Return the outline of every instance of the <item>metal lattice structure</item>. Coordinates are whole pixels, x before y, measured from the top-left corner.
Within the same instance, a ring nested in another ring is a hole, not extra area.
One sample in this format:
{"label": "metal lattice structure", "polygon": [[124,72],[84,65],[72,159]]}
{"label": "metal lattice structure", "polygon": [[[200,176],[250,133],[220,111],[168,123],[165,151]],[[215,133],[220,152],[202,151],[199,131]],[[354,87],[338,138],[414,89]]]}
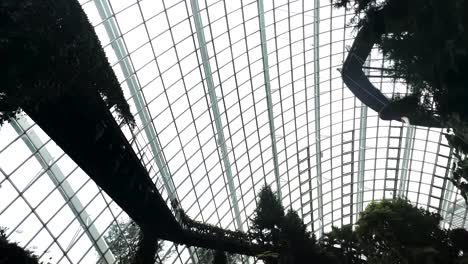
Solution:
{"label": "metal lattice structure", "polygon": [[[425,128],[379,120],[375,112],[360,103],[344,85],[339,71],[355,33],[348,23],[351,14],[332,8],[327,0],[294,1],[252,0],[227,1],[81,0],[81,4],[95,29],[125,93],[137,121],[137,128],[133,131],[122,125],[123,131],[167,203],[176,197],[191,218],[232,230],[248,230],[250,217],[256,205],[256,192],[264,185],[270,185],[280,196],[285,207],[296,210],[310,229],[319,236],[333,225],[340,226],[355,222],[359,214],[369,202],[402,195],[417,205],[441,213],[447,227],[468,226],[464,201],[449,180],[452,157],[441,129]],[[111,224],[128,217],[28,116],[0,127],[0,226],[7,227],[8,238],[34,251],[44,260],[54,263],[113,263],[116,259],[105,240]],[[377,77],[373,74],[372,82],[387,96],[407,92],[406,86],[383,76]],[[197,260],[193,249],[178,246],[166,263],[191,263]],[[377,68],[386,68],[387,63],[376,49],[365,64]],[[167,249],[176,247],[167,242]]]}

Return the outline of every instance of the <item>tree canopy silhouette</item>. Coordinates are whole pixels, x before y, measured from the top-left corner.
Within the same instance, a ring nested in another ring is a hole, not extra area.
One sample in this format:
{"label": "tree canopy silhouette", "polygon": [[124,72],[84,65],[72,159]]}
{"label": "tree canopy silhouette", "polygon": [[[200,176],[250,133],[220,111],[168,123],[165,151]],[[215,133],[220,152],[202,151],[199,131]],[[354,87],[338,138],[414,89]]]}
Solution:
{"label": "tree canopy silhouette", "polygon": [[[379,111],[380,117],[387,120],[392,120],[398,117],[411,115],[410,123],[451,128],[454,135],[460,139],[466,146],[461,154],[467,154],[468,145],[468,108],[465,104],[468,100],[468,66],[468,35],[466,31],[468,27],[468,1],[462,0],[443,1],[435,0],[333,0],[333,4],[338,8],[352,9],[356,15],[350,20],[359,31],[358,36],[366,30],[366,37],[354,40],[360,42],[364,41],[371,45],[375,43],[390,64],[384,71],[390,77],[408,84],[410,91],[409,97],[398,98]],[[455,164],[456,173],[453,182],[460,190],[467,203],[468,185],[468,168],[461,163],[468,163],[465,158],[460,157]]]}
{"label": "tree canopy silhouette", "polygon": [[242,263],[240,260],[240,255],[226,253],[218,250],[214,250],[202,248],[197,248],[196,251],[198,259],[198,263],[205,263],[210,264],[215,263],[218,261],[222,261],[222,263],[229,264],[233,264]]}
{"label": "tree canopy silhouette", "polygon": [[324,234],[320,241],[320,246],[324,248],[328,252],[332,254],[336,257],[338,263],[345,264],[362,264],[367,263],[362,257],[363,253],[359,243],[358,237],[356,233],[353,229],[353,225],[346,225],[340,228],[332,226],[332,231]]}
{"label": "tree canopy silhouette", "polygon": [[258,195],[257,207],[254,212],[254,216],[252,220],[252,238],[262,243],[271,244],[280,249],[279,254],[271,252],[267,252],[258,258],[269,264],[324,263],[329,263],[330,259],[318,245],[315,237],[311,232],[307,230],[306,226],[296,212],[290,209],[286,214],[280,200],[273,192],[269,186],[265,186],[260,191]]}
{"label": "tree canopy silhouette", "polygon": [[258,201],[257,206],[254,212],[254,216],[252,222],[251,232],[259,243],[270,243],[274,245],[274,246],[278,246],[279,240],[279,228],[284,217],[284,208],[281,203],[278,197],[272,192],[271,188],[264,186],[260,191],[258,195]]}
{"label": "tree canopy silhouette", "polygon": [[0,57],[4,58],[0,70],[6,77],[0,89],[0,125],[4,122],[16,117],[22,107],[27,107],[33,109],[40,104],[57,100],[63,95],[101,96],[108,108],[115,107],[118,116],[127,123],[133,126],[135,122],[117,79],[108,61],[98,38],[93,28],[77,0],[5,0],[0,2],[0,17],[3,25],[0,31]]}
{"label": "tree canopy silhouette", "polygon": [[467,256],[459,254],[466,252],[467,230],[461,229],[446,230],[440,227],[441,215],[412,205],[407,200],[399,199],[372,202],[361,214],[359,219],[354,227],[349,225],[340,228],[334,227],[331,232],[325,234],[319,243],[327,250],[334,254],[342,264],[378,264],[385,263],[400,264],[463,263]]}
{"label": "tree canopy silhouette", "polygon": [[[143,263],[148,259],[152,264],[157,263],[164,263],[165,260],[169,258],[173,251],[167,253],[163,256],[155,257],[161,253],[164,246],[164,242],[155,240],[150,236],[146,236],[134,221],[117,221],[111,225],[107,234],[104,238],[115,258],[117,260],[121,263],[126,263],[130,264]],[[101,263],[105,263],[102,259]]]}
{"label": "tree canopy silhouette", "polygon": [[16,243],[8,241],[5,230],[5,228],[0,227],[0,263],[5,264],[46,264],[42,262],[39,262],[39,258],[32,252],[21,247]]}
{"label": "tree canopy silhouette", "polygon": [[387,0],[383,1],[371,0],[335,0],[333,5],[355,10],[355,17],[350,21],[359,29],[368,24],[372,28],[377,47],[381,50],[384,56],[391,64],[386,70],[388,74],[407,83],[411,89],[411,93],[421,98],[417,103],[421,104],[426,108],[431,108],[431,102],[435,104],[435,113],[448,121],[453,114],[457,114],[465,121],[468,117],[468,109],[464,106],[468,98],[468,93],[465,88],[468,83],[468,70],[466,66],[468,62],[468,36],[465,31],[468,26],[468,21],[465,15],[468,8],[468,2],[464,0],[443,1],[431,0],[415,0],[411,1],[399,0]]}

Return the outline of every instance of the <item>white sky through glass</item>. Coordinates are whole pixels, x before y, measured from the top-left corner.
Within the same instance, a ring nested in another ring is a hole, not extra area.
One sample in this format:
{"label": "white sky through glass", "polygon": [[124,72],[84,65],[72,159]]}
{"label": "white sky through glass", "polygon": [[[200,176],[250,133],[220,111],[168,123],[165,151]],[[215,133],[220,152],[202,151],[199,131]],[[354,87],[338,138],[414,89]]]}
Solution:
{"label": "white sky through glass", "polygon": [[[441,213],[447,226],[466,226],[466,216],[462,199],[446,178],[451,162],[447,143],[440,129],[405,126],[401,123],[379,120],[376,113],[364,107],[344,85],[338,72],[356,33],[348,24],[351,15],[331,7],[329,1],[263,1],[263,14],[258,13],[260,1],[199,1],[195,8],[192,1],[120,0],[81,0],[82,5],[97,33],[137,120],[137,128],[131,133],[126,126],[122,129],[167,202],[172,194],[177,197],[188,214],[194,219],[227,228],[248,230],[257,191],[266,184],[277,190],[279,184],[284,206],[296,210],[310,229],[318,235],[331,229],[332,224],[338,226],[355,222],[358,213],[371,201],[401,195],[418,205]],[[103,252],[102,238],[92,234],[106,235],[110,224],[117,219],[129,218],[27,115],[17,122],[0,127],[0,226],[6,227],[9,238],[34,251],[45,261],[56,263],[94,263],[103,253],[109,261],[109,252]],[[406,86],[386,78],[378,71],[373,71],[371,81],[389,97],[396,93],[406,93]],[[190,252],[180,245],[167,263],[191,263]],[[388,64],[376,49],[370,56],[369,66],[385,68]],[[197,25],[193,10],[198,8],[201,23]],[[163,177],[170,180],[170,184],[164,184]],[[262,33],[266,42],[262,45]]]}

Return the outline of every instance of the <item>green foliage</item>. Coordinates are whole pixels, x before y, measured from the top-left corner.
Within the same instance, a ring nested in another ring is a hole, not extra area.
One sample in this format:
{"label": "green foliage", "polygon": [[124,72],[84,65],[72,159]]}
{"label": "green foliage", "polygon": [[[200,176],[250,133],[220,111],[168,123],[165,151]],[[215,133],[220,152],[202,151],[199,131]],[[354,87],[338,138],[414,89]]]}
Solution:
{"label": "green foliage", "polygon": [[158,244],[158,240],[151,235],[147,234],[146,235],[144,231],[140,231],[138,244],[138,248],[131,262],[131,264],[154,264],[156,260],[157,251],[161,249]]}
{"label": "green foliage", "polygon": [[[417,244],[422,243],[421,245],[427,244],[431,237],[430,231],[438,228],[438,224],[441,219],[440,215],[415,207],[402,199],[384,200],[380,202],[373,202],[362,212],[358,221],[356,231],[364,245],[373,247],[373,241],[386,241],[378,244],[388,244],[387,241],[396,240],[400,241],[405,240],[409,240],[403,244]],[[408,236],[407,234],[412,232],[418,235],[413,236]],[[379,249],[375,250],[378,254]]]}
{"label": "green foliage", "polygon": [[119,221],[111,225],[107,234],[104,238],[106,242],[109,246],[109,248],[114,255],[116,259],[123,263],[130,263],[134,255],[138,248],[139,234],[140,231],[138,226],[133,222],[127,222]]}
{"label": "green foliage", "polygon": [[280,226],[281,230],[281,239],[291,244],[292,247],[306,243],[310,243],[315,244],[315,237],[311,235],[311,233],[307,230],[305,225],[296,212],[290,209],[285,216]]}
{"label": "green foliage", "polygon": [[[402,100],[392,108],[400,107],[402,112],[418,108],[430,113],[442,121],[443,125],[454,129],[454,135],[468,143],[468,108],[465,104],[468,100],[468,44],[468,20],[465,16],[468,12],[468,1],[464,0],[441,1],[437,0],[332,0],[336,8],[354,9],[355,15],[351,21],[358,29],[365,25],[372,29],[377,46],[382,52],[386,60],[392,62],[386,72],[394,78],[407,83],[411,90],[410,96],[419,100]],[[459,157],[454,169],[455,173],[453,182],[461,191],[462,195],[468,203],[468,167],[463,167],[468,161]],[[452,146],[458,147],[456,140],[449,140]],[[468,144],[465,144],[463,154],[467,154]]]}
{"label": "green foliage", "polygon": [[234,241],[239,244],[252,244],[249,237],[246,233],[239,231],[234,231],[228,230],[209,224],[204,223],[191,219],[185,212],[182,208],[176,209],[182,223],[183,228],[188,232],[195,236],[204,237],[204,238],[209,237],[215,241],[219,239],[228,240]]}
{"label": "green foliage", "polygon": [[[227,244],[231,247],[228,251],[244,253],[248,255],[263,251],[273,250],[272,246],[259,245],[257,241],[253,241],[251,235],[238,230],[236,231],[227,230],[216,226],[191,219],[180,206],[177,200],[172,200],[170,204],[178,217],[184,233],[189,237],[188,244],[190,244],[190,240],[197,240],[199,239],[205,242],[204,246],[208,249],[200,248],[197,251],[198,258],[200,259],[200,263],[211,263],[214,257],[214,253],[213,249],[220,249],[219,244]],[[239,260],[239,256],[228,254],[228,263],[234,263]],[[220,247],[224,250],[225,246]]]}
{"label": "green foliage", "polygon": [[465,121],[468,116],[468,109],[464,106],[468,98],[468,93],[465,88],[468,83],[468,70],[466,66],[468,62],[468,36],[465,31],[468,25],[465,15],[468,8],[468,2],[464,0],[443,1],[435,0],[387,0],[383,1],[369,0],[334,0],[335,7],[353,8],[356,15],[352,21],[359,28],[366,24],[373,28],[378,39],[377,45],[383,53],[386,59],[392,62],[388,72],[393,76],[406,82],[412,88],[412,93],[420,97],[432,98],[437,110],[437,114],[446,119],[453,112],[460,114]]}
{"label": "green foliage", "polygon": [[[441,219],[440,215],[414,206],[402,199],[388,200],[371,203],[361,215],[354,229],[350,225],[339,228],[333,227],[331,232],[324,235],[318,243],[313,235],[309,232],[297,213],[289,209],[285,215],[280,201],[268,187],[264,187],[259,193],[258,207],[253,218],[257,227],[256,232],[250,234],[253,241],[262,241],[262,243],[271,245],[275,244],[274,251],[267,250],[255,256],[266,264],[293,264],[312,263],[316,264],[325,263],[348,264],[380,263],[397,264],[465,263],[467,256],[457,256],[468,248],[464,244],[468,233],[464,230],[456,230],[448,231],[440,228],[439,223]],[[229,236],[221,233],[214,227],[210,228],[187,217],[179,207],[179,214],[186,229],[201,231],[205,229],[207,234],[215,234],[214,238],[221,239],[236,239],[235,236]],[[197,255],[200,263],[215,263],[215,251],[207,249],[197,249]],[[238,259],[229,255],[225,259],[219,251],[219,263],[240,263]],[[240,243],[246,242],[246,237],[242,236]]]}
{"label": "green foliage", "polygon": [[[405,21],[399,19],[408,15],[407,0],[332,0],[334,7],[339,8],[345,8],[348,10],[353,9],[354,13],[354,17],[351,19],[351,23],[355,25],[358,29],[365,25],[371,25],[377,35],[384,33],[385,31],[400,32]],[[384,22],[377,17],[382,14],[380,11],[385,8],[387,13],[392,19],[388,19]]]}
{"label": "green foliage", "polygon": [[320,245],[328,252],[329,252],[335,256],[341,264],[361,264],[366,263],[361,257],[363,253],[360,246],[356,232],[352,229],[352,225],[346,225],[341,228],[332,227],[332,231],[324,234],[320,241]]}
{"label": "green foliage", "polygon": [[463,229],[446,230],[439,228],[440,215],[414,206],[402,199],[396,199],[371,203],[361,215],[355,226],[355,231],[350,225],[339,228],[335,227],[321,239],[320,244],[324,249],[338,257],[339,263],[346,264],[377,264],[386,263],[391,264],[452,263],[464,263],[466,256],[459,256],[459,252],[467,249],[465,245],[468,240],[467,231]]}
{"label": "green foliage", "polygon": [[468,25],[463,23],[464,12],[462,6],[467,4],[463,0],[445,1],[429,0],[418,0],[416,1],[406,1],[407,16],[403,17],[405,27],[396,33],[390,32],[384,35],[378,44],[386,58],[393,62],[392,70],[397,77],[407,82],[415,94],[433,97],[437,112],[441,116],[446,119],[453,112],[460,114],[466,120],[468,114],[465,104],[468,94],[465,87],[468,82],[466,64],[468,60],[468,44],[463,27]]}
{"label": "green foliage", "polygon": [[41,262],[39,262],[38,258],[33,252],[24,249],[13,242],[9,242],[6,236],[5,229],[0,226],[0,263],[5,264],[40,264],[38,263],[44,264]]}
{"label": "green foliage", "polygon": [[453,149],[453,151],[457,158],[461,159],[461,154],[467,154],[468,152],[468,144],[460,137],[453,134],[445,134],[445,136],[449,144]]}
{"label": "green foliage", "polygon": [[110,65],[92,26],[88,20],[77,0],[5,0],[0,2],[0,17],[2,24],[0,31],[0,56],[4,61],[0,70],[6,77],[0,89],[0,124],[16,116],[20,112],[20,108],[36,109],[39,104],[56,101],[63,95],[72,96],[78,95],[92,97],[101,96],[108,107],[115,107],[120,118],[130,125],[134,125],[134,120],[117,79]]}
{"label": "green foliage", "polygon": [[[224,261],[222,257],[223,254],[226,262],[222,263],[231,264],[242,263],[239,255],[233,254],[229,254],[224,252],[207,249],[203,248],[199,248],[196,250],[198,259],[198,263],[203,264],[209,264],[216,263],[216,261]],[[216,257],[218,253],[218,260]]]}
{"label": "green foliage", "polygon": [[228,260],[226,256],[225,252],[221,251],[217,250],[219,251],[215,251],[214,258],[212,263],[215,264],[228,264]]}
{"label": "green foliage", "polygon": [[268,186],[264,186],[260,191],[258,195],[258,199],[257,206],[254,212],[254,216],[252,220],[252,224],[251,231],[254,235],[256,239],[260,243],[266,243],[270,242],[274,245],[278,245],[279,241],[279,227],[283,221],[284,215],[284,208],[281,203],[279,199],[272,191]]}
{"label": "green foliage", "polygon": [[280,255],[280,264],[289,264],[312,263],[332,263],[330,257],[326,255],[324,251],[318,246],[315,236],[311,232],[307,231],[306,226],[295,211],[289,209],[280,227],[281,241],[281,246],[285,249],[281,257]]}
{"label": "green foliage", "polygon": [[[344,8],[347,10],[353,9],[355,14],[355,18],[359,18],[360,13],[365,13],[367,14],[372,12],[373,11],[381,9],[386,3],[385,1],[369,0],[332,0],[333,6],[336,8]],[[351,21],[355,22],[354,20]]]}
{"label": "green foliage", "polygon": [[462,251],[466,256],[468,253],[468,231],[462,228],[458,228],[450,231],[449,234],[451,240],[453,245],[457,250]]}
{"label": "green foliage", "polygon": [[268,186],[261,188],[258,197],[257,207],[254,213],[254,217],[252,220],[252,234],[254,239],[263,243],[272,244],[280,248],[279,254],[272,252],[267,252],[257,257],[268,264],[274,264],[325,263],[330,263],[330,259],[325,254],[318,246],[314,235],[307,231],[306,226],[295,211],[289,210],[284,215],[284,208],[279,199]]}
{"label": "green foliage", "polygon": [[406,263],[407,260],[412,258],[411,253],[415,252],[419,250],[431,248],[435,250],[440,257],[453,258],[453,253],[448,246],[448,238],[446,232],[440,229],[439,224],[441,218],[438,214],[413,206],[403,199],[398,199],[394,200],[386,200],[376,203],[371,203],[361,215],[357,223],[356,231],[363,253],[368,257],[369,263]]}
{"label": "green foliage", "polygon": [[[138,250],[143,246],[147,246],[142,242],[144,242],[144,238],[143,234],[138,226],[132,221],[127,222],[123,221],[117,221],[111,225],[107,234],[104,238],[115,258],[122,263],[133,263],[135,260],[135,256],[139,255],[138,254]],[[153,246],[156,248],[156,249],[153,255],[158,255],[163,250],[164,242],[160,242]],[[160,258],[162,263],[173,253],[171,252],[164,255],[166,256]],[[152,247],[151,245],[148,247]]]}
{"label": "green foliage", "polygon": [[468,153],[468,145],[465,141],[466,137],[456,133],[454,134],[445,134],[448,143],[452,148],[452,152],[454,156],[454,162],[452,165],[452,170],[453,172],[451,180],[454,185],[460,190],[462,196],[465,200],[466,204],[468,204],[468,159],[466,156]]}

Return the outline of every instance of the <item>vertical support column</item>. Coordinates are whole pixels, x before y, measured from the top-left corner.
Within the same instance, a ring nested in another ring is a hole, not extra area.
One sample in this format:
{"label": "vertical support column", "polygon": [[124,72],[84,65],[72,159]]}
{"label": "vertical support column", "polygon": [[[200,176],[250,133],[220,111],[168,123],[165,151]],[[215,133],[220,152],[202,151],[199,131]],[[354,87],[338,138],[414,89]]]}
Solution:
{"label": "vertical support column", "polygon": [[367,106],[363,105],[361,106],[360,125],[359,141],[358,164],[358,171],[357,194],[357,215],[363,211],[364,184],[365,166],[365,162],[366,140],[367,116]]}
{"label": "vertical support column", "polygon": [[319,24],[320,20],[319,13],[320,0],[314,0],[314,45],[313,49],[314,53],[314,96],[315,118],[316,156],[316,173],[318,196],[318,212],[320,221],[319,238],[323,233],[323,211],[322,188],[322,178],[321,159],[322,153],[321,153],[320,120],[320,79],[319,75],[320,71],[319,50]]}
{"label": "vertical support column", "polygon": [[415,130],[414,126],[411,125],[408,119],[404,117],[403,120],[406,125],[407,132],[406,130],[405,147],[403,153],[402,169],[400,171],[400,175],[399,180],[400,182],[398,192],[398,196],[401,197],[406,196],[408,185],[408,175],[409,167],[408,169],[410,159],[412,155],[412,151],[414,143],[414,139],[413,141]]}
{"label": "vertical support column", "polygon": [[266,34],[265,28],[265,24],[264,5],[263,0],[258,0],[258,5],[259,21],[260,29],[261,45],[264,74],[265,88],[269,121],[270,133],[271,140],[272,144],[272,151],[274,166],[274,172],[276,181],[277,189],[277,194],[281,201],[282,198],[279,170],[277,150],[276,141],[274,120],[273,111],[273,106],[272,102],[270,81],[269,68],[268,56]]}
{"label": "vertical support column", "polygon": [[107,263],[114,263],[115,259],[101,233],[98,231],[93,222],[89,221],[90,218],[73,189],[68,182],[60,169],[57,165],[49,166],[54,163],[54,160],[48,151],[46,147],[43,147],[43,143],[34,131],[30,129],[28,134],[24,133],[30,126],[24,118],[20,118],[17,120],[12,120],[11,125],[23,141],[47,174],[73,213],[75,217],[80,224],[83,230],[90,240],[98,253]]}
{"label": "vertical support column", "polygon": [[[365,104],[361,103],[360,124],[359,140],[358,163],[358,169],[357,190],[357,194],[356,219],[363,210],[364,189],[365,169],[365,160],[366,142],[367,120],[367,116],[368,108]],[[364,70],[365,75],[369,75],[369,70],[368,68]],[[365,64],[369,66],[370,57]]]}
{"label": "vertical support column", "polygon": [[222,160],[224,165],[228,186],[233,207],[238,231],[239,230],[243,230],[239,207],[232,174],[231,165],[229,159],[222,125],[221,121],[221,117],[218,106],[218,101],[214,87],[214,84],[212,74],[204,32],[198,4],[198,0],[191,0],[191,6],[197,35],[197,39],[200,49],[204,71],[206,78],[206,82],[211,105],[211,109],[213,113],[217,136],[217,143],[221,151]]}

